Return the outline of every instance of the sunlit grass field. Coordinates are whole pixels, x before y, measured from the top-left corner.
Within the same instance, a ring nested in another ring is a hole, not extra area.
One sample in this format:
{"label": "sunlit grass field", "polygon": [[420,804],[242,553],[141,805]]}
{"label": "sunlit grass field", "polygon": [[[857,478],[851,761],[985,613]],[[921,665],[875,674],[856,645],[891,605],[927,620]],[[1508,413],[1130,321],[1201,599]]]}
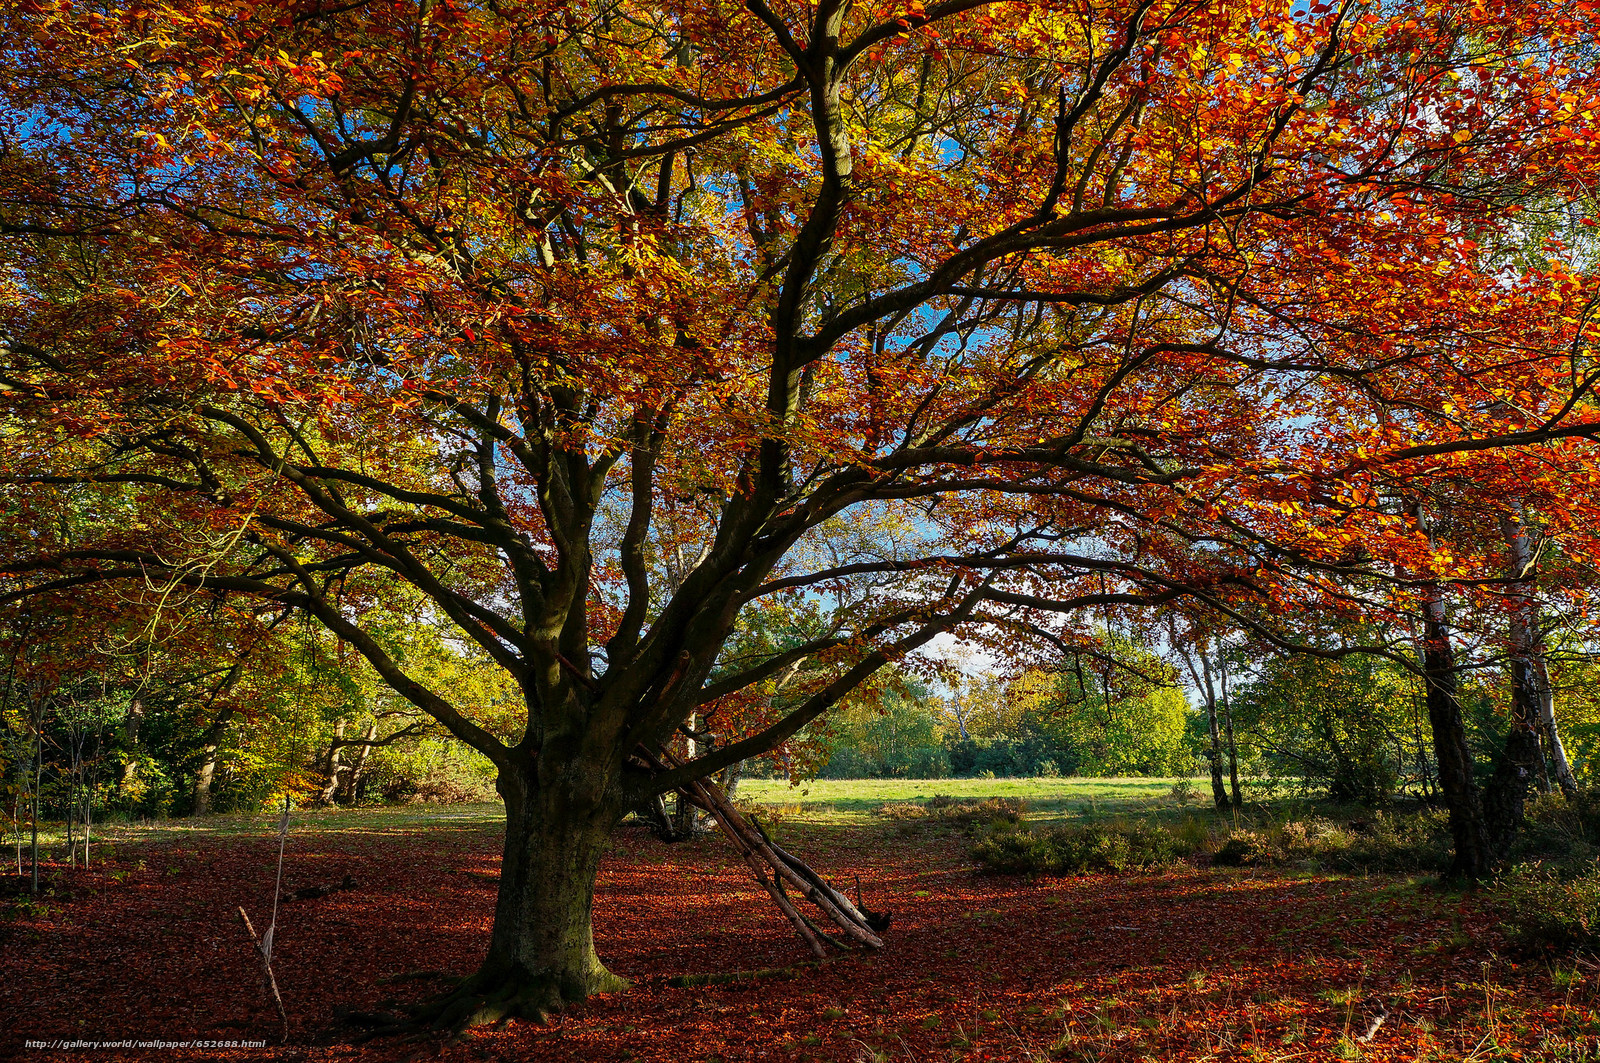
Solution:
{"label": "sunlit grass field", "polygon": [[776,808],[788,817],[808,821],[839,823],[866,820],[885,803],[927,800],[938,794],[960,799],[1019,798],[1027,802],[1030,819],[1058,819],[1081,815],[1138,812],[1173,803],[1172,791],[1177,779],[1160,777],[1072,778],[1000,778],[815,780],[792,786],[787,780],[749,779],[738,784],[739,799]]}
{"label": "sunlit grass field", "polygon": [[[744,779],[736,789],[739,800],[776,812],[794,825],[841,826],[878,821],[877,810],[887,803],[925,801],[939,794],[959,799],[1016,798],[1026,801],[1030,822],[1177,811],[1182,806],[1173,793],[1176,777],[1074,778],[991,778],[814,780],[794,785],[783,779]],[[503,809],[497,802],[484,804],[372,806],[356,808],[293,808],[290,827],[295,833],[354,832],[380,835],[426,827],[465,829],[495,828],[503,821]],[[257,837],[277,830],[278,811],[136,822],[114,820],[94,825],[95,843],[170,842],[203,836],[220,839]],[[49,849],[65,847],[61,823],[41,823],[40,844]],[[11,830],[3,829],[5,843],[14,849],[17,838]],[[1203,809],[1209,802],[1191,798],[1189,809]],[[1269,796],[1253,784],[1251,796],[1258,800]],[[29,844],[24,827],[23,848]]]}

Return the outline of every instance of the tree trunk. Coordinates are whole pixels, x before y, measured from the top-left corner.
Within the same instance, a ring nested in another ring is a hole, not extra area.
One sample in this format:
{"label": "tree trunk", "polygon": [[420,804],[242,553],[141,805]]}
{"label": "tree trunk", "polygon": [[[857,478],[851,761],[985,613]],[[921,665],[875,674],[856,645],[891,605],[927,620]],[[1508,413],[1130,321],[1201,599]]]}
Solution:
{"label": "tree trunk", "polygon": [[31,892],[37,896],[39,889],[39,830],[40,796],[42,784],[42,707],[35,715],[35,732],[36,744],[33,771],[31,842],[32,872]]}
{"label": "tree trunk", "polygon": [[556,779],[538,782],[503,768],[497,784],[506,806],[506,829],[498,897],[488,954],[480,970],[440,1004],[431,1021],[444,1026],[478,1025],[511,1016],[542,1020],[565,1004],[594,994],[625,989],[627,982],[605,970],[594,949],[591,919],[596,876],[611,833],[622,812],[621,791],[615,779],[595,778],[605,773],[588,766],[570,766]]}
{"label": "tree trunk", "polygon": [[342,766],[341,751],[342,747],[339,743],[343,740],[345,732],[345,719],[336,720],[335,736],[330,745],[325,758],[326,781],[318,802],[325,806],[333,803],[339,784],[339,777]]}
{"label": "tree trunk", "polygon": [[1344,750],[1332,714],[1325,711],[1318,714],[1323,736],[1328,745],[1331,756],[1330,784],[1329,795],[1332,800],[1339,802],[1349,802],[1358,800],[1362,794],[1354,767]]}
{"label": "tree trunk", "polygon": [[1533,660],[1536,651],[1538,607],[1532,588],[1532,558],[1527,530],[1519,516],[1502,518],[1501,528],[1510,556],[1512,610],[1510,618],[1510,671],[1512,702],[1505,743],[1483,798],[1491,845],[1497,858],[1504,859],[1523,821],[1526,798],[1544,768],[1540,739],[1542,705]]}
{"label": "tree trunk", "polygon": [[1438,792],[1438,788],[1434,770],[1427,756],[1427,740],[1422,731],[1422,712],[1414,712],[1414,747],[1418,777],[1421,783],[1424,798],[1431,804]]}
{"label": "tree trunk", "polygon": [[1539,691],[1541,720],[1551,764],[1557,785],[1566,796],[1571,797],[1577,794],[1578,788],[1565,752],[1553,706],[1553,688],[1549,675],[1547,661],[1543,646],[1540,646],[1534,658],[1534,672]]}
{"label": "tree trunk", "polygon": [[193,816],[207,816],[210,812],[211,791],[216,767],[219,743],[208,743],[202,746],[202,759],[198,769],[194,795]]}
{"label": "tree trunk", "polygon": [[1535,594],[1533,557],[1528,532],[1519,512],[1516,517],[1502,517],[1501,530],[1509,548],[1512,607],[1509,626],[1509,667],[1512,695],[1511,730],[1524,736],[1508,744],[1508,754],[1514,744],[1520,761],[1531,761],[1535,774],[1526,781],[1531,784],[1538,775],[1548,778],[1539,739],[1542,728],[1542,700],[1535,660],[1538,650],[1539,605]]}
{"label": "tree trunk", "polygon": [[[672,823],[674,839],[691,839],[695,835],[699,822],[700,810],[681,793],[677,799]],[[694,758],[698,752],[697,742],[692,736],[686,739],[686,760]],[[697,716],[691,713],[686,724],[687,729],[693,730]]]}
{"label": "tree trunk", "polygon": [[344,790],[344,804],[355,805],[359,798],[358,789],[369,761],[377,731],[378,723],[375,715],[368,725],[358,756],[350,771]]}
{"label": "tree trunk", "polygon": [[1242,808],[1243,803],[1238,771],[1237,751],[1231,714],[1231,703],[1228,686],[1228,676],[1225,659],[1219,649],[1218,666],[1221,690],[1221,702],[1223,713],[1232,802],[1235,808]]}
{"label": "tree trunk", "polygon": [[[76,867],[76,851],[73,818],[77,799],[76,782],[76,774],[74,770],[67,775],[67,795],[63,806],[64,826],[69,859],[69,866]],[[58,768],[57,775],[59,781],[60,773]]]}
{"label": "tree trunk", "polygon": [[139,746],[139,734],[144,714],[144,707],[141,699],[135,698],[130,701],[127,714],[123,723],[123,742],[125,749],[125,754],[118,767],[118,791],[125,795],[133,785],[138,766],[137,753]]}
{"label": "tree trunk", "polygon": [[1215,808],[1224,811],[1231,807],[1224,782],[1221,763],[1221,743],[1217,715],[1217,700],[1210,665],[1205,648],[1198,648],[1198,652],[1203,680],[1202,692],[1205,698],[1209,730],[1208,754]]}
{"label": "tree trunk", "polygon": [[1456,665],[1445,619],[1442,591],[1436,584],[1423,589],[1424,636],[1422,641],[1424,683],[1440,789],[1448,812],[1454,847],[1453,874],[1479,879],[1492,873],[1497,862],[1491,846],[1482,797],[1474,775],[1474,762],[1467,739],[1459,701]]}
{"label": "tree trunk", "polygon": [[731,801],[736,798],[738,786],[741,780],[746,761],[739,761],[730,765],[719,774],[718,784],[727,798]]}
{"label": "tree trunk", "polygon": [[653,835],[661,841],[670,842],[678,840],[675,834],[672,819],[666,812],[664,798],[662,794],[652,794],[645,798],[635,809],[636,814],[647,822]]}
{"label": "tree trunk", "polygon": [[222,709],[201,738],[201,758],[197,773],[194,795],[193,816],[209,815],[211,808],[211,793],[221,745],[228,725],[234,713],[234,708],[230,706]]}

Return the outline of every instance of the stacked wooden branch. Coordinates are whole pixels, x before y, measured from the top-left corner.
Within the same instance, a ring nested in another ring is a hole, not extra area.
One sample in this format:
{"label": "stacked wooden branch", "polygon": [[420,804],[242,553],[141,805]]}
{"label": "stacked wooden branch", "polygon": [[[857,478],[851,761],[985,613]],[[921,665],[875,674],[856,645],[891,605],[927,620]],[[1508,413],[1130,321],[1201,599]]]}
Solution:
{"label": "stacked wooden branch", "polygon": [[[887,918],[876,913],[865,912],[803,862],[774,844],[759,825],[739,812],[713,780],[701,779],[684,786],[680,793],[710,814],[755,876],[818,959],[826,957],[828,945],[843,950],[861,947],[878,950],[884,943],[877,933],[887,925]],[[792,888],[821,911],[839,932],[838,936],[826,930],[797,907],[785,888]],[[679,766],[675,758],[664,752],[660,758],[668,764]]]}

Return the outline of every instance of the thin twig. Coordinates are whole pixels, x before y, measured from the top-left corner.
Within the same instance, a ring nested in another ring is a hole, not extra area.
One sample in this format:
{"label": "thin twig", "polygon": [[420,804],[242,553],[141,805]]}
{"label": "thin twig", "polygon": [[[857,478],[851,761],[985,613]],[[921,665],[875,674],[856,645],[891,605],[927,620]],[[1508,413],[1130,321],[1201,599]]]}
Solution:
{"label": "thin twig", "polygon": [[271,967],[269,954],[256,934],[245,910],[242,906],[238,908],[238,913],[251,939],[253,945],[262,959],[263,969],[267,985],[282,1023],[283,1033],[283,1042],[287,1043],[289,1027],[285,1008]]}

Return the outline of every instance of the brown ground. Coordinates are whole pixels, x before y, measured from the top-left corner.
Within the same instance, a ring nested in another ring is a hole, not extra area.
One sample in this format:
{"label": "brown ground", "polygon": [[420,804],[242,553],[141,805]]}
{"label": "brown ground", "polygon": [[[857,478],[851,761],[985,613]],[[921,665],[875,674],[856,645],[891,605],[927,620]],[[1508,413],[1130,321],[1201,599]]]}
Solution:
{"label": "brown ground", "polygon": [[[598,948],[611,969],[635,980],[634,989],[572,1009],[546,1027],[523,1023],[471,1033],[455,1044],[343,1043],[334,1008],[376,1009],[385,998],[417,999],[441,988],[427,979],[384,985],[383,978],[427,968],[467,973],[484,949],[494,897],[498,840],[482,828],[432,828],[290,836],[285,885],[293,887],[355,875],[360,888],[286,906],[280,916],[275,963],[292,1023],[289,1046],[276,1046],[277,1026],[235,908],[244,904],[261,929],[269,906],[275,842],[265,837],[123,847],[115,864],[59,875],[43,904],[0,899],[0,1058],[361,1060],[419,1058],[587,1061],[827,1060],[831,1061],[1333,1059],[1600,1059],[1596,972],[1570,959],[1530,957],[1506,944],[1489,894],[1451,894],[1395,879],[1181,868],[1170,873],[1028,880],[975,874],[958,833],[791,826],[785,840],[826,874],[866,884],[868,905],[895,912],[886,952],[806,968],[804,948],[719,839],[668,847],[628,827],[602,872],[596,918]],[[24,1040],[274,1040],[270,1049],[26,1050]],[[668,984],[672,976],[791,967],[755,981],[684,989]]]}

